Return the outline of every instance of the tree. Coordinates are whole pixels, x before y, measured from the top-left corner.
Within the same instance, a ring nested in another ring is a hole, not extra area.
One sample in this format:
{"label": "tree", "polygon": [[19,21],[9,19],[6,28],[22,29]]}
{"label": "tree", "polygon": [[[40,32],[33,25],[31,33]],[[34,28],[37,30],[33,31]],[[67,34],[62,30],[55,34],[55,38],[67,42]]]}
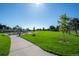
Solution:
{"label": "tree", "polygon": [[35,31],[35,27],[33,27],[33,31]]}
{"label": "tree", "polygon": [[27,32],[30,31],[31,31],[28,27],[26,30]]}
{"label": "tree", "polygon": [[55,31],[59,31],[59,26],[56,26]]}
{"label": "tree", "polygon": [[60,27],[59,29],[63,34],[62,38],[63,36],[62,40],[65,42],[66,42],[66,38],[67,38],[65,33],[67,33],[69,25],[68,27],[68,23],[70,19],[66,14],[63,15],[61,15],[59,21],[58,20],[59,24],[59,28]]}
{"label": "tree", "polygon": [[3,27],[1,23],[0,26],[0,32],[2,32]]}
{"label": "tree", "polygon": [[55,28],[52,24],[49,28],[50,31],[55,31]]}
{"label": "tree", "polygon": [[43,32],[45,30],[44,26],[43,28]]}
{"label": "tree", "polygon": [[39,28],[35,30],[39,31],[42,31],[44,29]]}
{"label": "tree", "polygon": [[76,35],[78,32],[77,30],[78,28],[77,29],[78,25],[77,21],[79,21],[79,19],[78,18],[74,18],[70,21],[72,21],[72,25],[75,27],[72,28],[74,28]]}
{"label": "tree", "polygon": [[10,31],[11,27],[8,27],[10,26],[0,24],[0,32],[6,32]]}
{"label": "tree", "polygon": [[69,20],[71,19],[65,14],[61,16],[60,15],[60,20],[58,21],[60,28],[59,27],[60,31],[62,31],[63,33],[67,32],[68,28],[68,24],[67,26]]}
{"label": "tree", "polygon": [[0,25],[0,29],[4,28],[3,27],[1,23]]}
{"label": "tree", "polygon": [[17,25],[13,28],[16,33],[20,36],[21,35],[22,29],[20,26]]}

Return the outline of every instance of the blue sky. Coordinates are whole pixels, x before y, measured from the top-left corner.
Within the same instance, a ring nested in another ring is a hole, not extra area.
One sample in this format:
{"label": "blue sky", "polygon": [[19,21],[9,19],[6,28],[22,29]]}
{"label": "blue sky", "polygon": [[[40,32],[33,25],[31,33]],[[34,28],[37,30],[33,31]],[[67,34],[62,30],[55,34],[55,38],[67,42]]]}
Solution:
{"label": "blue sky", "polygon": [[75,17],[79,18],[79,4],[75,3],[77,4],[71,4],[73,3],[69,4],[65,3],[67,4],[62,3],[64,4],[49,3],[48,5],[48,3],[42,4],[37,5],[33,3],[28,3],[30,4],[27,3],[25,4],[0,4],[0,23],[3,24],[13,27],[16,25],[18,25],[24,28],[28,28],[32,29],[33,27],[40,28],[44,27],[47,28],[51,25],[57,26],[58,24],[57,20],[59,20],[59,16],[65,13],[69,16],[71,17]]}

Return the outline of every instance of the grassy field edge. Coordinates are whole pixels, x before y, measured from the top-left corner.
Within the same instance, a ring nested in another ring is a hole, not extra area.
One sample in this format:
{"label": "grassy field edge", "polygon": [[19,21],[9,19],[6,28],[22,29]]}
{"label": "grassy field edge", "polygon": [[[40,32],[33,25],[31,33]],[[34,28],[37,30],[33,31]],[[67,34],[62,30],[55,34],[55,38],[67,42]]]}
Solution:
{"label": "grassy field edge", "polygon": [[10,52],[11,43],[11,39],[8,35],[2,34],[0,34],[0,43],[1,41],[0,46],[1,44],[0,49],[0,56],[8,56]]}

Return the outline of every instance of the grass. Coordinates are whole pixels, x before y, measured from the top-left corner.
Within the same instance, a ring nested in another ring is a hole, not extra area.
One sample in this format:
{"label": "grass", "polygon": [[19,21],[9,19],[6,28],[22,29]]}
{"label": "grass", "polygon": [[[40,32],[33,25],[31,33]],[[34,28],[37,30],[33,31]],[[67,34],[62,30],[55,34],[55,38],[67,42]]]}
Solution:
{"label": "grass", "polygon": [[10,47],[10,42],[11,44],[10,39],[7,35],[1,34],[0,35],[0,56],[7,56],[9,53]]}
{"label": "grass", "polygon": [[43,31],[37,31],[39,32],[35,32],[35,36],[32,36],[32,34],[25,34],[20,36],[25,39],[30,41],[31,42],[35,44],[44,50],[58,55],[69,56],[78,56],[79,54],[79,37],[78,36],[66,34],[66,40],[65,38],[66,42],[62,41],[64,40],[63,37],[62,33],[61,32],[57,32]]}

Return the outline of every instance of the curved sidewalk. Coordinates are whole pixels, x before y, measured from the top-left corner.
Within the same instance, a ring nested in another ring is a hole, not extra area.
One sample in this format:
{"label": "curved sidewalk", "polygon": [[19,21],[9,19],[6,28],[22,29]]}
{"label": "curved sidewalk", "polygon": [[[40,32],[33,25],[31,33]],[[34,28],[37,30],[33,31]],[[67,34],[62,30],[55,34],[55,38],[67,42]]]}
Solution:
{"label": "curved sidewalk", "polygon": [[10,52],[9,56],[55,56],[55,55],[47,52],[43,50],[37,46],[28,41],[21,38],[16,35],[12,35],[10,36],[11,40],[11,45]]}

